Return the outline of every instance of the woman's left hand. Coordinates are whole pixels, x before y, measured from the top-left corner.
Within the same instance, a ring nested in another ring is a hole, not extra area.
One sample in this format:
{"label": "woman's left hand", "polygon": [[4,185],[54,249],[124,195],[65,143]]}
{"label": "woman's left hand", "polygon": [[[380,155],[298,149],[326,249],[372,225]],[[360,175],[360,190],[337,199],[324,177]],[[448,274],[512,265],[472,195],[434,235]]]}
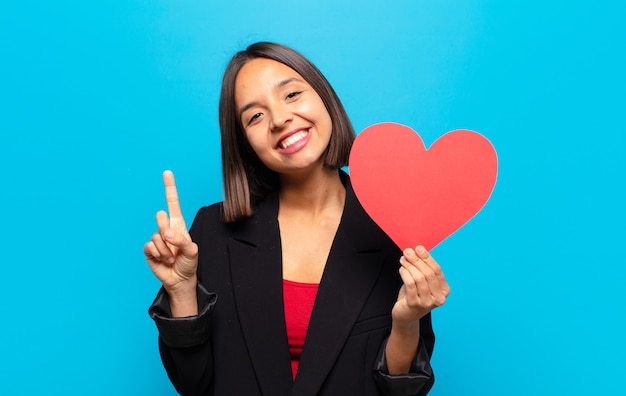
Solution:
{"label": "woman's left hand", "polygon": [[399,271],[404,284],[401,288],[396,302],[392,311],[392,318],[395,325],[410,326],[426,315],[433,309],[444,304],[450,292],[449,286],[439,265],[425,248],[418,245],[415,249],[405,249],[400,260],[401,267]]}

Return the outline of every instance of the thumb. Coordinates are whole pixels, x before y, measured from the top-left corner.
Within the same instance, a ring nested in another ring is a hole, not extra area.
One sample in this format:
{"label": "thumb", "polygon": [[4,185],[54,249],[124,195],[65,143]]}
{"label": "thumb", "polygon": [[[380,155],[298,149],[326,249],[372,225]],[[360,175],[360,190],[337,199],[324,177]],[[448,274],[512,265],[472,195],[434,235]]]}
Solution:
{"label": "thumb", "polygon": [[163,238],[166,242],[172,245],[178,249],[180,254],[188,258],[192,258],[196,256],[198,252],[198,248],[196,244],[186,235],[172,231],[173,230],[169,229],[164,232]]}

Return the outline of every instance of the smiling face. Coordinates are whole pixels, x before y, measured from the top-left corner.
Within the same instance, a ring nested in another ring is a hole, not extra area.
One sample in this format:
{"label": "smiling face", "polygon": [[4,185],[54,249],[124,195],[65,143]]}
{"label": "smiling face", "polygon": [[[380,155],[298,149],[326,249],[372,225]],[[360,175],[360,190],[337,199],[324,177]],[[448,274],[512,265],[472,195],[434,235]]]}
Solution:
{"label": "smiling face", "polygon": [[262,162],[270,169],[280,174],[295,174],[300,171],[323,166],[323,155],[329,143],[332,130],[332,120],[321,98],[302,76],[289,67],[279,62],[264,58],[257,58],[251,60],[242,67],[235,80],[235,103],[239,117],[249,143]]}

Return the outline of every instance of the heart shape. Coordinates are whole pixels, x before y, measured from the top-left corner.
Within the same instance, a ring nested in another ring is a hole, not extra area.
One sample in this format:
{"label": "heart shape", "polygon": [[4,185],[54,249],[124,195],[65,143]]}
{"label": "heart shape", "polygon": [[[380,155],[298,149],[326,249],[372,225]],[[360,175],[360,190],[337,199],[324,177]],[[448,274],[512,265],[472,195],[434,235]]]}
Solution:
{"label": "heart shape", "polygon": [[395,123],[379,123],[364,129],[357,137],[350,152],[349,167],[352,186],[359,201],[370,216],[401,249],[422,245],[430,250],[469,221],[487,203],[495,184],[497,173],[497,157],[494,147],[484,136],[470,130],[455,130],[442,135],[427,151],[420,136],[410,127]]}

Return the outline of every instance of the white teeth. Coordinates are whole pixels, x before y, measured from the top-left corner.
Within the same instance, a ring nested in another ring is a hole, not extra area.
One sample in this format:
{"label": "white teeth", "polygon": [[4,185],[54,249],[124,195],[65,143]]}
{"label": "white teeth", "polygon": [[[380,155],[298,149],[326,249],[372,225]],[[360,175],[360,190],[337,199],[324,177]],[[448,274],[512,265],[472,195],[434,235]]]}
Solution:
{"label": "white teeth", "polygon": [[304,130],[299,132],[298,132],[287,138],[280,143],[280,148],[284,149],[301,140],[308,134],[308,131]]}

